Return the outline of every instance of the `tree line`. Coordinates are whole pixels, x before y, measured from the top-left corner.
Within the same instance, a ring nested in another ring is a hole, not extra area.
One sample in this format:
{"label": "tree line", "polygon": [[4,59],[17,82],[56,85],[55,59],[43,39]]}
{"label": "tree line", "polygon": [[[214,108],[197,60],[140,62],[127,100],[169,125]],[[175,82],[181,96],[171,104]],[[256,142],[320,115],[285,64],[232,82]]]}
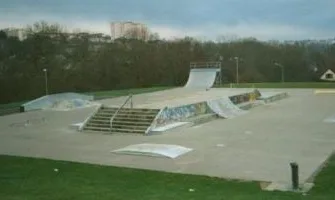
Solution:
{"label": "tree line", "polygon": [[235,82],[236,68],[234,57],[240,57],[239,68],[240,82],[275,82],[281,80],[281,69],[273,63],[278,62],[285,68],[285,80],[291,82],[316,81],[322,72],[335,67],[335,44],[328,40],[313,41],[311,40],[278,42],[280,41],[259,41],[253,38],[247,38],[232,40],[227,40],[223,38],[219,41],[202,41],[189,37],[172,40],[162,40],[156,34],[151,36],[148,41],[126,38],[122,38],[112,41],[105,34],[94,34],[82,32],[69,33],[57,24],[49,24],[45,22],[39,22],[25,28],[26,38],[22,40],[9,35],[4,31],[0,31],[0,88],[1,94],[0,103],[5,103],[35,98],[45,94],[45,75],[48,79],[48,88],[50,93],[70,92],[82,92],[158,86],[181,86],[186,83],[189,71],[189,63],[193,61],[222,61],[222,79],[224,83]]}

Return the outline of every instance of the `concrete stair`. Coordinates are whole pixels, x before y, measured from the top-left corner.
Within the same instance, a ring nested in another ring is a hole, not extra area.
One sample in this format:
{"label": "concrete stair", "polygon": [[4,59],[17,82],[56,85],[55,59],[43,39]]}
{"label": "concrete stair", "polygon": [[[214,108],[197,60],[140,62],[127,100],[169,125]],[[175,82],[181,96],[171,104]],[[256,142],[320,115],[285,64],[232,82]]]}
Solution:
{"label": "concrete stair", "polygon": [[88,122],[85,125],[83,129],[85,131],[91,131],[106,132],[110,133],[111,131],[110,121],[112,117],[117,110],[118,108],[105,107],[101,107],[94,116],[92,116]]}
{"label": "concrete stair", "polygon": [[90,118],[84,126],[83,131],[97,132],[116,133],[126,133],[145,134],[147,130],[151,125],[160,110],[158,109],[152,109],[130,108],[124,108],[120,109],[114,118],[112,122],[112,127],[110,122],[115,113],[119,108],[105,107],[103,106]]}
{"label": "concrete stair", "polygon": [[113,133],[130,133],[141,134],[145,134],[147,130],[151,125],[153,121],[159,112],[161,110],[157,109],[152,109],[132,108],[124,108],[120,110],[119,111],[115,117],[112,122],[112,126],[111,131]]}

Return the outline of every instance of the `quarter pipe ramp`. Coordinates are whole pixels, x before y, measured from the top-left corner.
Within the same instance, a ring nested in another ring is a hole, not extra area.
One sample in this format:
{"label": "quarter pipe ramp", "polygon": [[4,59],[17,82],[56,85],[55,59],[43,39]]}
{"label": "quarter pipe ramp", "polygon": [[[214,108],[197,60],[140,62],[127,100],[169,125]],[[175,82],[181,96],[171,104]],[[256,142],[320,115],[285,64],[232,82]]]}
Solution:
{"label": "quarter pipe ramp", "polygon": [[204,88],[204,89],[212,87],[215,81],[217,74],[220,70],[221,69],[215,68],[199,68],[195,69],[191,69],[190,72],[188,80],[185,86],[185,88]]}

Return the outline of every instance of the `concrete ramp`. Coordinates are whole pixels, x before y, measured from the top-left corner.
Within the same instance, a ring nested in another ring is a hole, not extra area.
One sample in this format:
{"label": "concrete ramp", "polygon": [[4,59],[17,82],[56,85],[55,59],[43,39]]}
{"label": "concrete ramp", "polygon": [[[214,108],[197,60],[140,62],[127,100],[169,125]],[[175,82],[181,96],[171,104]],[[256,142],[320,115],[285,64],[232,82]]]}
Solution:
{"label": "concrete ramp", "polygon": [[94,98],[93,96],[74,93],[60,93],[58,94],[54,94],[43,96],[37,99],[28,102],[22,105],[22,110],[26,112],[27,111],[46,109],[49,109],[62,111],[66,111],[77,108],[80,108],[98,105],[92,102]]}
{"label": "concrete ramp", "polygon": [[221,70],[217,68],[198,68],[196,69],[191,69],[190,72],[188,80],[185,86],[185,88],[204,88],[204,89],[212,87],[215,81],[217,73]]}
{"label": "concrete ramp", "polygon": [[212,100],[207,101],[207,104],[210,109],[221,117],[231,119],[229,118],[233,118],[244,114],[248,111],[245,111],[241,109],[237,106],[231,102],[231,100],[227,97],[228,98],[224,98]]}
{"label": "concrete ramp", "polygon": [[188,152],[192,151],[192,149],[177,145],[165,144],[134,144],[136,145],[131,145],[111,152],[116,153],[122,154],[139,155],[148,156],[161,157],[165,157],[174,159]]}

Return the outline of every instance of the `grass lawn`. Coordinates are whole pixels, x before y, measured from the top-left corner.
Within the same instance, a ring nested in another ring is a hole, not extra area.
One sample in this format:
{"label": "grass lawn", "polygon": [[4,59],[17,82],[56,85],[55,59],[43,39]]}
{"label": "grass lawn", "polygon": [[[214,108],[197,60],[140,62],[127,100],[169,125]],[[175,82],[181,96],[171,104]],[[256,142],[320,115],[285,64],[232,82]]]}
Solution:
{"label": "grass lawn", "polygon": [[17,102],[5,104],[0,104],[0,116],[4,115],[13,114],[11,113],[16,113],[20,112],[20,106],[24,103],[26,102],[24,101],[22,102]]}
{"label": "grass lawn", "polygon": [[6,109],[11,108],[18,107],[25,103],[26,102],[28,101],[22,101],[20,102],[16,102],[5,104],[0,104],[0,109]]}
{"label": "grass lawn", "polygon": [[[260,88],[335,88],[335,82],[288,82],[282,83],[278,82],[275,82],[271,83],[241,83],[237,85],[238,84],[232,84],[233,88],[253,88],[251,87]],[[230,84],[224,84],[223,87],[230,87]]]}
{"label": "grass lawn", "polygon": [[[164,90],[173,88],[171,87],[154,87],[150,88],[145,88],[129,89],[119,90],[103,91],[91,92],[83,93],[89,95],[93,95],[97,98],[95,99],[108,98],[114,97],[125,96],[131,94],[135,94],[146,93]],[[0,110],[3,109],[9,109],[13,108],[18,107],[27,102],[29,101],[22,101],[20,102],[16,102],[5,104],[0,104]]]}
{"label": "grass lawn", "polygon": [[[16,200],[23,199],[27,200],[38,199],[43,200],[47,199],[78,200],[94,199],[105,200],[128,200],[132,199],[155,200],[184,200],[189,199],[210,200],[214,199],[241,200],[255,200],[262,199],[281,200],[292,199],[296,200],[301,199],[322,199],[326,200],[335,199],[335,157],[332,158],[325,169],[318,176],[316,182],[316,186],[306,195],[294,193],[272,192],[267,192],[260,190],[258,183],[252,182],[239,182],[201,176],[184,175],[132,169],[102,166],[50,160],[7,156],[0,156],[0,200]],[[194,189],[194,191],[189,191],[189,189]],[[53,171],[56,168],[58,172]]]}

